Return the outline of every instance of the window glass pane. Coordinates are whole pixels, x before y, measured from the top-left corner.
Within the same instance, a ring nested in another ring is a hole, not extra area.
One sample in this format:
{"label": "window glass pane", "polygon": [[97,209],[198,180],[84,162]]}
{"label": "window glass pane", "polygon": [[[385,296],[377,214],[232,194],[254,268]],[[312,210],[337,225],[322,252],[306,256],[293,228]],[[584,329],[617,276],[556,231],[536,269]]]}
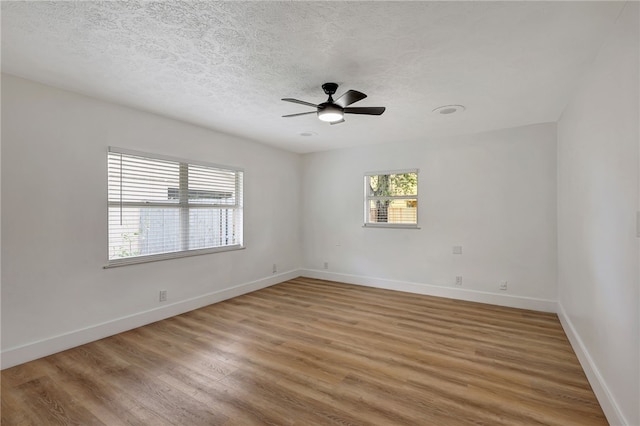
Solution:
{"label": "window glass pane", "polygon": [[194,204],[236,205],[236,172],[211,169],[196,165],[189,165],[188,185],[189,189],[189,203]]}
{"label": "window glass pane", "polygon": [[123,209],[121,213],[120,208],[110,207],[109,210],[109,259],[126,258],[124,257],[136,256],[140,254],[139,236],[140,234],[140,220],[139,209]]}
{"label": "window glass pane", "polygon": [[109,201],[116,202],[172,202],[177,203],[179,197],[173,196],[171,191],[179,189],[179,164],[161,160],[155,160],[129,156],[109,155],[109,174],[108,178],[109,196]]}
{"label": "window glass pane", "polygon": [[231,209],[212,208],[214,209],[191,209],[189,212],[189,239],[190,249],[198,249],[210,247],[220,247],[237,244],[236,237],[234,231],[234,211]]}
{"label": "window glass pane", "polygon": [[140,224],[141,228],[140,237],[140,255],[148,255],[164,253],[176,252],[181,250],[180,231],[180,208],[158,208],[150,207],[140,209]]}
{"label": "window glass pane", "polygon": [[122,209],[122,223],[120,208],[113,207],[109,209],[109,258],[113,259],[180,251],[180,208],[140,207]]}
{"label": "window glass pane", "polygon": [[413,172],[408,173],[396,174],[385,174],[368,176],[368,196],[398,196],[417,195],[417,173]]}
{"label": "window glass pane", "polygon": [[394,174],[390,175],[390,189],[391,195],[398,196],[417,195],[417,173],[414,172],[412,173]]}
{"label": "window glass pane", "polygon": [[410,224],[417,224],[417,199],[388,199],[386,200],[369,200],[368,205],[368,222],[371,223]]}

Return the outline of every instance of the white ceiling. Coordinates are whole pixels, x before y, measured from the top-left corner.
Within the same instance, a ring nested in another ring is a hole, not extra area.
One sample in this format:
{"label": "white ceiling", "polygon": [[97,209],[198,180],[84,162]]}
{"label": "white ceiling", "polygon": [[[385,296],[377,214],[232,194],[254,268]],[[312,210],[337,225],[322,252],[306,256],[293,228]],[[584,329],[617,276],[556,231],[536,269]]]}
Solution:
{"label": "white ceiling", "polygon": [[[558,120],[575,84],[592,63],[603,40],[625,3],[619,2],[119,2],[2,2],[2,71],[8,73],[194,123],[300,153],[378,143],[424,140],[429,137],[476,132]],[[329,81],[339,83],[338,95],[349,89],[363,91],[368,98],[352,106],[387,106],[384,116],[346,115],[346,122],[335,126],[321,122],[313,115],[281,119],[281,115],[309,111],[309,107],[280,101],[285,96],[320,104],[327,99],[320,85]],[[444,115],[431,113],[435,107],[458,103],[467,107],[463,113]]]}

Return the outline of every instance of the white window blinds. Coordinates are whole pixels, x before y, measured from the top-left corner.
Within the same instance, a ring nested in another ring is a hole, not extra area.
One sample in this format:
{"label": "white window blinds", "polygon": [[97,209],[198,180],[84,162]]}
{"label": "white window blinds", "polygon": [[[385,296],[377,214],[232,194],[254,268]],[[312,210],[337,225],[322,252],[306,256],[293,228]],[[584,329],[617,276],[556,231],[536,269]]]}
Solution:
{"label": "white window blinds", "polygon": [[242,247],[242,200],[243,172],[239,169],[148,154],[109,148],[108,157],[108,214],[109,266],[183,256],[237,248]]}

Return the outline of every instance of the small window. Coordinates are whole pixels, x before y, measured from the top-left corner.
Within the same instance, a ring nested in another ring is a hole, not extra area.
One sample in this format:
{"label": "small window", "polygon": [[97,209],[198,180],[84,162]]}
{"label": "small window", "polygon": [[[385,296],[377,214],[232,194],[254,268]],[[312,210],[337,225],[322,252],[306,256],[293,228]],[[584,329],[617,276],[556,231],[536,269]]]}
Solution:
{"label": "small window", "polygon": [[417,227],[418,189],[418,169],[400,171],[367,173],[364,180],[365,200],[365,226],[413,227]]}
{"label": "small window", "polygon": [[242,230],[243,216],[242,201],[243,171],[234,168],[109,148],[108,159],[108,266],[113,266],[242,248]]}

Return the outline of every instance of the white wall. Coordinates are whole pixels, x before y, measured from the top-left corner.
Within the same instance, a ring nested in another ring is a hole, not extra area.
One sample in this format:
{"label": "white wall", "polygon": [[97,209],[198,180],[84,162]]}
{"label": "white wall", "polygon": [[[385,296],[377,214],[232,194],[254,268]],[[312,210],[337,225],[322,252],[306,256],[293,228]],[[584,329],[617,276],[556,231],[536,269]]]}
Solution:
{"label": "white wall", "polygon": [[640,333],[639,254],[635,217],[639,204],[639,83],[639,63],[638,2],[628,2],[622,12],[613,32],[603,46],[595,63],[564,112],[558,125],[558,206],[559,294],[560,316],[610,422],[614,424],[640,425],[639,400]]}
{"label": "white wall", "polygon": [[[272,276],[272,264],[277,263],[279,272],[297,271],[300,261],[300,159],[297,155],[176,121],[45,86],[7,75],[2,75],[2,346],[4,367],[91,340],[227,297],[287,279],[287,274]],[[109,145],[142,151],[245,168],[245,250],[233,251],[103,270],[107,259],[106,153]],[[168,289],[168,304],[158,303],[158,289]]]}
{"label": "white wall", "polygon": [[[304,264],[309,274],[351,282],[494,303],[555,311],[556,285],[556,124],[542,124],[480,134],[412,143],[382,145],[303,155],[303,214]],[[419,229],[379,229],[363,228],[363,176],[365,172],[419,168]],[[463,245],[463,255],[452,255],[453,245]],[[508,280],[508,292],[500,292],[498,283],[503,280]],[[456,275],[463,275],[462,289],[454,287]],[[323,270],[325,260],[329,263],[329,270]]]}

